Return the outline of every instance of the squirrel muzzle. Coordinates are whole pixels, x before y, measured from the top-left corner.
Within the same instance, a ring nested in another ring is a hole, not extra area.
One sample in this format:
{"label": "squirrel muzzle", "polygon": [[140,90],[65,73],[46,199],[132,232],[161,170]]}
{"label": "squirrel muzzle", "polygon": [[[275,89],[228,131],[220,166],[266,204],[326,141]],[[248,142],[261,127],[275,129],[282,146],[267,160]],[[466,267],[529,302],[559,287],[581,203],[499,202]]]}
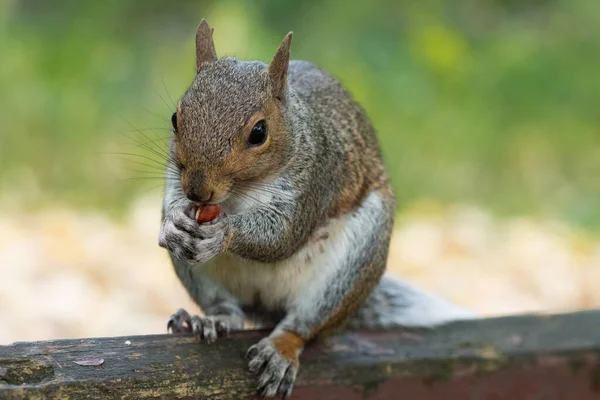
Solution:
{"label": "squirrel muzzle", "polygon": [[198,171],[186,171],[181,174],[182,187],[183,191],[188,199],[193,202],[207,204],[209,203],[214,204],[218,203],[224,199],[227,195],[229,186],[213,175]]}

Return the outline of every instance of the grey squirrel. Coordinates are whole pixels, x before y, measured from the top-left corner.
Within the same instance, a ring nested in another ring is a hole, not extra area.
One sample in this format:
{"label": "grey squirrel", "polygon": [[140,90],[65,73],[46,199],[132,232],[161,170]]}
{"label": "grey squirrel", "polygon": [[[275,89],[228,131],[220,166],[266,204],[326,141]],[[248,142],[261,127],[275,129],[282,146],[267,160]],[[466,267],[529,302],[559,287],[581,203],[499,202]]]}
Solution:
{"label": "grey squirrel", "polygon": [[[247,351],[250,371],[258,374],[258,393],[263,396],[290,395],[299,365],[299,356],[308,341],[345,327],[356,328],[430,327],[454,320],[473,318],[474,314],[435,296],[420,291],[399,280],[384,275],[395,211],[395,198],[373,128],[363,109],[337,79],[307,61],[290,61],[291,31],[283,40],[270,63],[217,57],[212,37],[213,31],[203,18],[196,32],[196,77],[179,102],[172,117],[173,133],[170,145],[170,167],[178,176],[167,176],[159,244],[168,250],[177,275],[194,301],[201,307],[206,317],[191,316],[181,308],[169,319],[168,328],[175,332],[193,332],[210,343],[232,330],[242,329],[247,320],[273,327],[272,333]],[[203,204],[219,204],[224,211],[211,223],[198,223],[194,218],[194,207]]]}

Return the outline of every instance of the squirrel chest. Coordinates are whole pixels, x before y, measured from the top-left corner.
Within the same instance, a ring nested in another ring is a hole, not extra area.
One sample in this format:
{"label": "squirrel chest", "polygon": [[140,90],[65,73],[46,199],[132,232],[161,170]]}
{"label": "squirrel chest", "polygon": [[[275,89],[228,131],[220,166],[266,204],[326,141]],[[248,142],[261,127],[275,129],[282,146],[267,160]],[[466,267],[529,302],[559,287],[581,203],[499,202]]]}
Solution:
{"label": "squirrel chest", "polygon": [[217,257],[202,267],[198,273],[202,273],[207,278],[228,291],[243,306],[249,306],[258,305],[269,310],[288,309],[299,306],[305,301],[309,301],[311,296],[318,294],[327,280],[323,278],[330,274],[334,274],[341,264],[338,260],[339,256],[344,258],[351,243],[346,227],[349,221],[349,216],[342,215],[317,228],[305,245],[289,258],[273,263],[264,263],[240,258],[234,255],[227,253]]}

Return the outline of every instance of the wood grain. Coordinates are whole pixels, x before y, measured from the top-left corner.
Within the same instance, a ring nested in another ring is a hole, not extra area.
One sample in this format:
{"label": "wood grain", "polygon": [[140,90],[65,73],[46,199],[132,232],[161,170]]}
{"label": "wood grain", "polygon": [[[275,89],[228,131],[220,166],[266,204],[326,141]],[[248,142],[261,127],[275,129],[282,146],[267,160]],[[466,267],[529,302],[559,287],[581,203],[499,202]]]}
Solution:
{"label": "wood grain", "polygon": [[[292,399],[350,400],[355,399],[600,399],[600,310],[548,316],[520,316],[456,323],[433,330],[370,332],[348,332],[310,345],[302,355],[300,371]],[[236,333],[211,345],[200,343],[190,335],[163,335],[47,341],[0,346],[0,399],[59,398],[83,399],[118,398],[129,399],[170,398],[230,400],[254,398],[256,379],[249,373],[243,356],[248,347],[261,338],[266,332],[247,331]]]}

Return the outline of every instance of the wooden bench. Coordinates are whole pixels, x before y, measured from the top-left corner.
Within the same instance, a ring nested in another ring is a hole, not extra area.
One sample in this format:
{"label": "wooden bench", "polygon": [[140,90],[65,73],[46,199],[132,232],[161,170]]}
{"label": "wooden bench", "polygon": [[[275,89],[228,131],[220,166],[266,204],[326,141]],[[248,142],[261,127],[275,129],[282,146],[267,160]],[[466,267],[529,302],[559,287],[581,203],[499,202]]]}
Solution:
{"label": "wooden bench", "polygon": [[[456,323],[432,330],[369,332],[348,332],[313,344],[307,348],[301,358],[301,368],[291,399],[351,400],[356,399],[494,399],[579,400],[600,399],[600,310],[547,316],[515,316]],[[236,332],[212,345],[200,343],[191,335],[160,335],[47,341],[0,346],[0,399],[49,399],[56,398],[89,399],[112,398],[139,399],[154,398],[221,399],[253,399],[257,379],[249,373],[243,356],[247,348],[266,333],[259,331]]]}

